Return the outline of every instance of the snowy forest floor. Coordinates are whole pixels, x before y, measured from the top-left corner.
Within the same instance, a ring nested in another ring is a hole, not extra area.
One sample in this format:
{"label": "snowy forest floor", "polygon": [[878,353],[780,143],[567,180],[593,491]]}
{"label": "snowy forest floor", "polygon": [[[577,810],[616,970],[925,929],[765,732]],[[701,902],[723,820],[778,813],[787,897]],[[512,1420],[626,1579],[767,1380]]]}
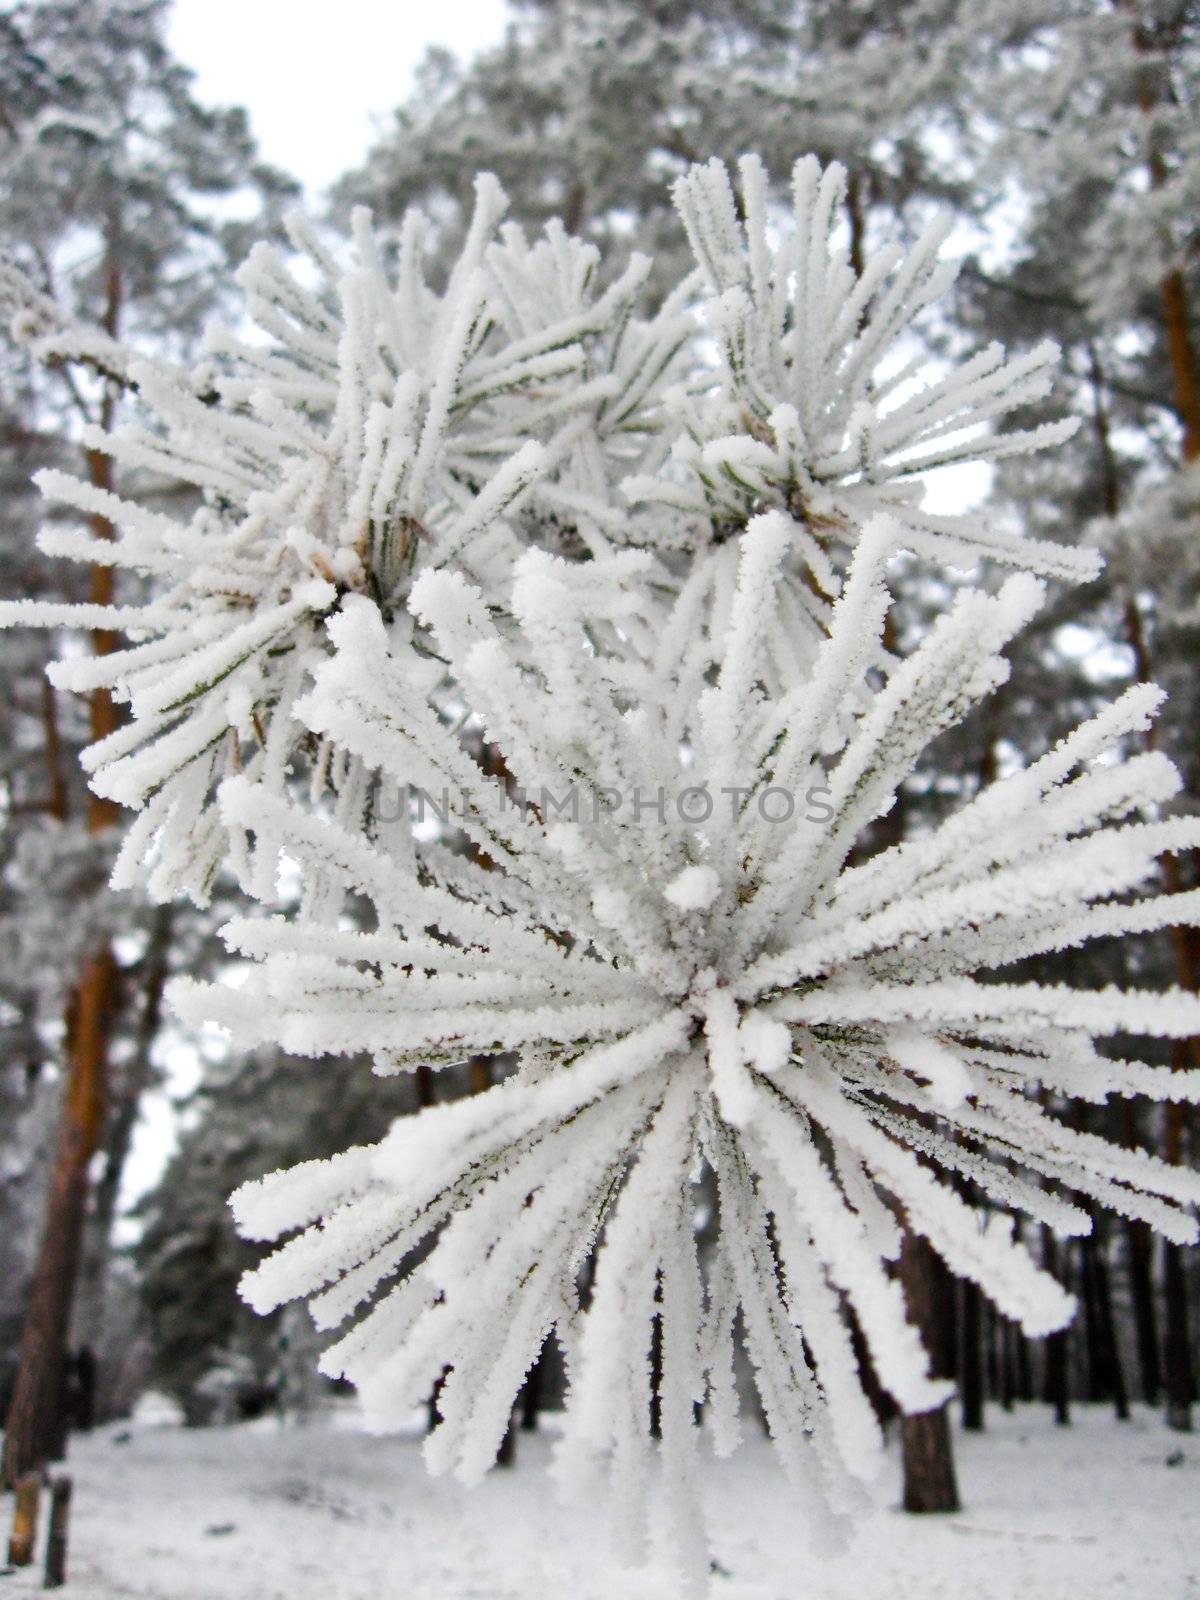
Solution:
{"label": "snowy forest floor", "polygon": [[[678,1585],[661,1570],[626,1571],[606,1553],[606,1527],[557,1504],[546,1476],[550,1439],[522,1434],[515,1468],[495,1471],[474,1493],[425,1475],[417,1438],[377,1439],[358,1433],[349,1415],[335,1414],[284,1428],[277,1421],[202,1430],[140,1425],[109,1427],[74,1443],[69,1464],[75,1479],[69,1578],[62,1600],[677,1600]],[[1141,1409],[1123,1426],[1103,1408],[1077,1408],[1071,1428],[1056,1429],[1047,1408],[1029,1406],[1007,1416],[993,1409],[984,1436],[955,1435],[964,1512],[951,1517],[913,1518],[898,1511],[899,1473],[894,1440],[872,1514],[847,1553],[815,1566],[800,1537],[786,1487],[761,1436],[751,1438],[730,1462],[710,1464],[707,1488],[718,1572],[712,1587],[716,1600],[961,1600],[1196,1600],[1200,1595],[1200,1439],[1168,1433],[1157,1416]],[[0,1577],[0,1600],[42,1591],[34,1568]]]}

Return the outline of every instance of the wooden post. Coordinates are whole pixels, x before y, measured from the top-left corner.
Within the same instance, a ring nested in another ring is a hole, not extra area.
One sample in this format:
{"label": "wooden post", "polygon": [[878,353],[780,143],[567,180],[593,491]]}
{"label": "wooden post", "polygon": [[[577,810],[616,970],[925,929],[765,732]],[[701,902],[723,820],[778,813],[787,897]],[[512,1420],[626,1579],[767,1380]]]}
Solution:
{"label": "wooden post", "polygon": [[27,1566],[32,1563],[36,1539],[41,1479],[37,1473],[30,1473],[21,1477],[16,1486],[13,1521],[8,1553],[8,1564],[13,1567]]}
{"label": "wooden post", "polygon": [[72,1479],[68,1474],[53,1479],[51,1494],[50,1522],[45,1559],[44,1588],[48,1589],[61,1587],[66,1579],[69,1514],[72,1491]]}

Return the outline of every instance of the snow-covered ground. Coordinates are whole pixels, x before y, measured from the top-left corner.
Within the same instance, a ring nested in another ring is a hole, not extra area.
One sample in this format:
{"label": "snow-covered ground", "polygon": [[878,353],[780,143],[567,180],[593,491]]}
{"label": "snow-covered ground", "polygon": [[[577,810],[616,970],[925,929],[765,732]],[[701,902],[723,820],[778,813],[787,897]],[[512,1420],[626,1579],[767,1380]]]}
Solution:
{"label": "snow-covered ground", "polygon": [[[522,1435],[517,1468],[496,1472],[474,1493],[426,1476],[415,1439],[374,1439],[357,1432],[350,1417],[341,1415],[283,1429],[276,1422],[198,1431],[141,1425],[109,1428],[73,1445],[70,1467],[75,1477],[70,1579],[62,1600],[675,1600],[679,1588],[664,1571],[626,1572],[607,1555],[605,1527],[557,1505],[545,1474],[550,1440]],[[848,1553],[817,1565],[803,1545],[785,1487],[761,1438],[751,1439],[731,1462],[711,1465],[707,1490],[718,1566],[712,1589],[718,1600],[1154,1600],[1200,1598],[1200,1440],[1171,1434],[1147,1411],[1119,1426],[1106,1409],[1078,1410],[1072,1428],[1057,1431],[1046,1408],[1028,1406],[1007,1417],[993,1409],[985,1437],[958,1437],[960,1482],[968,1509],[956,1517],[914,1518],[899,1512],[895,1448],[872,1515]],[[36,1570],[0,1577],[0,1600],[40,1592]]]}

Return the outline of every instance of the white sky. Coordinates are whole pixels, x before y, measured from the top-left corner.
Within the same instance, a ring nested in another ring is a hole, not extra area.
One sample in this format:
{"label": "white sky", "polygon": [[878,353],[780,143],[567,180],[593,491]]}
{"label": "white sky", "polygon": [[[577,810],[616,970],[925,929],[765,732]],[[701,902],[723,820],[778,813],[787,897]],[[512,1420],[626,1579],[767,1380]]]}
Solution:
{"label": "white sky", "polygon": [[300,180],[314,194],[362,159],[377,133],[388,124],[392,110],[408,95],[414,70],[429,45],[442,45],[464,59],[502,38],[508,17],[507,0],[443,0],[436,4],[402,0],[176,0],[168,38],[174,54],[197,73],[196,91],[202,103],[245,106],[263,156]]}

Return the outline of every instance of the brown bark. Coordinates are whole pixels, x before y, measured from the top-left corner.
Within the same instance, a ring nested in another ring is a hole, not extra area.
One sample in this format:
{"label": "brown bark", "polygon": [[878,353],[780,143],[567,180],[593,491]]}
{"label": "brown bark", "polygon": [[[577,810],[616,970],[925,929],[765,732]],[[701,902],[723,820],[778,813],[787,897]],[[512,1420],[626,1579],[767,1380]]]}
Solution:
{"label": "brown bark", "polygon": [[45,1558],[43,1588],[48,1589],[61,1587],[66,1582],[69,1516],[72,1493],[72,1479],[64,1475],[54,1480],[51,1493],[50,1523]]}
{"label": "brown bark", "polygon": [[[1190,1352],[1190,1316],[1182,1258],[1176,1246],[1164,1245],[1166,1333],[1163,1352],[1163,1377],[1168,1425],[1180,1431],[1191,1431],[1194,1384]],[[1195,359],[1188,331],[1182,277],[1176,272],[1163,281],[1163,302],[1176,396],[1176,406],[1184,431],[1183,460],[1190,463],[1200,457],[1200,402]],[[1147,1398],[1158,1393],[1159,1374],[1148,1238],[1130,1224],[1130,1269],[1143,1385]],[[1180,986],[1195,992],[1200,987],[1196,946],[1191,930],[1177,925],[1169,929],[1174,965]],[[1130,595],[1125,606],[1126,629],[1139,682],[1153,681],[1152,664],[1136,596]],[[1184,1107],[1178,1102],[1168,1102],[1165,1109],[1164,1157],[1175,1165],[1181,1161],[1185,1122]],[[1193,1037],[1172,1045],[1172,1063],[1178,1070],[1200,1067],[1200,1039]],[[1177,855],[1164,855],[1159,862],[1165,889],[1172,895],[1183,889],[1183,877]],[[1114,483],[1106,414],[1098,403],[1095,424],[1106,464],[1106,483]],[[1152,723],[1144,740],[1149,749],[1158,748],[1157,727]],[[1099,397],[1102,376],[1093,351],[1093,385]],[[1116,487],[1105,493],[1116,511]],[[1144,109],[1154,105],[1149,89],[1143,97]],[[1156,173],[1152,154],[1152,179]]]}
{"label": "brown bark", "polygon": [[40,1476],[34,1472],[21,1478],[16,1487],[12,1526],[8,1549],[8,1562],[11,1567],[27,1566],[32,1563],[36,1541],[41,1483]]}
{"label": "brown bark", "polygon": [[[902,1417],[903,1495],[904,1510],[916,1513],[959,1511],[960,1507],[947,1405],[933,1411]],[[935,1335],[938,1315],[933,1251],[927,1241],[906,1230],[900,1258],[900,1276],[906,1300],[908,1320],[918,1328],[927,1346]]]}
{"label": "brown bark", "polygon": [[[1200,459],[1200,373],[1190,329],[1186,287],[1182,271],[1176,267],[1166,271],[1160,289],[1164,334],[1172,377],[1174,408],[1182,430],[1182,456],[1185,464]],[[1142,21],[1138,0],[1122,0],[1133,21],[1133,39],[1135,50],[1144,62],[1138,73],[1137,92],[1138,105],[1146,118],[1148,133],[1146,163],[1152,189],[1161,189],[1168,179],[1168,168],[1163,152],[1154,141],[1151,118],[1162,97],[1161,77],[1150,57],[1152,42]]]}
{"label": "brown bark", "polygon": [[87,957],[75,997],[68,1046],[68,1071],[41,1244],[34,1271],[21,1339],[19,1360],[6,1428],[0,1481],[11,1488],[25,1473],[43,1466],[53,1450],[62,1384],[64,1352],[68,1335],[88,1197],[88,1168],[99,1142],[105,1108],[108,1033],[113,1010],[116,964],[108,941],[102,941]]}
{"label": "brown bark", "polygon": [[[117,1000],[117,965],[107,937],[100,938],[88,951],[67,1011],[66,1080],[41,1241],[29,1293],[0,1466],[0,1486],[11,1487],[26,1471],[43,1466],[60,1444],[65,1349],[78,1276],[89,1195],[89,1166],[100,1142],[108,1101],[108,1042]],[[112,226],[106,242],[106,304],[101,323],[108,334],[116,336],[122,299],[117,228]],[[100,689],[90,699],[92,738],[104,737],[118,726],[117,710],[108,692]],[[99,836],[116,821],[117,811],[113,803],[91,796],[88,814],[88,832]],[[97,563],[91,569],[91,599],[96,604],[110,604],[114,591],[113,568]],[[111,489],[111,462],[101,452],[90,448],[86,454],[89,479],[96,487]],[[99,424],[110,427],[117,393],[108,383],[101,400]],[[91,644],[96,654],[108,653],[117,642],[109,631],[94,631]],[[111,540],[115,531],[104,517],[90,518],[93,536]],[[47,734],[56,733],[56,723],[47,722]]]}
{"label": "brown bark", "polygon": [[1182,273],[1174,269],[1162,282],[1162,295],[1164,322],[1175,393],[1175,407],[1182,429],[1182,454],[1185,464],[1200,459],[1200,389],[1198,385],[1196,358],[1189,329],[1185,288]]}
{"label": "brown bark", "polygon": [[[89,710],[90,735],[94,742],[114,733],[120,724],[118,708],[107,689],[97,689],[90,695]],[[92,605],[111,606],[115,597],[114,569],[108,565],[95,562],[90,569],[89,600]],[[114,801],[89,792],[88,824],[91,831],[96,832],[115,825],[120,810]],[[92,485],[100,489],[112,490],[111,459],[98,450],[88,449],[87,454],[88,477]],[[97,629],[92,632],[93,654],[104,655],[116,649],[117,637],[111,630]],[[100,515],[94,514],[88,518],[92,533],[96,539],[110,540],[115,536],[112,524]],[[102,424],[107,427],[111,419],[112,403],[110,395],[105,397]]]}
{"label": "brown bark", "polygon": [[904,1510],[911,1513],[955,1512],[961,1509],[955,1472],[947,1407],[935,1411],[902,1418],[902,1438],[904,1469]]}

